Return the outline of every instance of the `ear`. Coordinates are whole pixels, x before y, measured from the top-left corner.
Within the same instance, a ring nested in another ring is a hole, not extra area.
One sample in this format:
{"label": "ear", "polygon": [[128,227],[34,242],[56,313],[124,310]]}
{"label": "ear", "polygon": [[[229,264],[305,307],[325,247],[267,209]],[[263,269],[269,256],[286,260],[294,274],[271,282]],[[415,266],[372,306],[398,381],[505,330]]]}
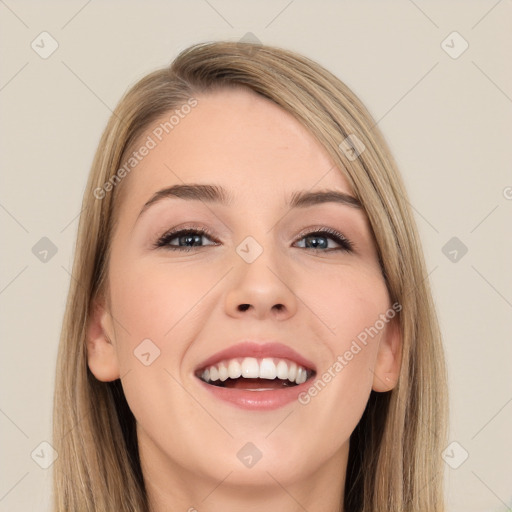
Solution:
{"label": "ear", "polygon": [[372,389],[378,392],[384,392],[389,391],[395,387],[398,381],[401,365],[402,339],[400,325],[398,317],[395,317],[388,323],[379,343],[378,353],[373,374],[374,376]]}
{"label": "ear", "polygon": [[94,300],[91,307],[91,311],[87,327],[87,349],[88,365],[92,373],[98,380],[106,382],[118,379],[120,375],[119,367],[116,350],[112,340],[115,340],[112,318],[104,303],[98,300]]}

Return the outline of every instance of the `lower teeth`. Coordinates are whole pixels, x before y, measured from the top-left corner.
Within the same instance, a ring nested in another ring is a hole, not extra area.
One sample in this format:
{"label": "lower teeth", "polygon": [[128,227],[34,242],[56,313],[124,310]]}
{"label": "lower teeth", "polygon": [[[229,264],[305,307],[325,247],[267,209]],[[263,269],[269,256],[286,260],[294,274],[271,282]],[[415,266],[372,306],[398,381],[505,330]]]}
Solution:
{"label": "lower teeth", "polygon": [[[277,379],[272,380],[266,379],[258,379],[261,388],[246,388],[251,391],[266,390],[271,390],[280,389],[288,387],[293,387],[298,385],[294,382],[291,382],[287,380]],[[242,376],[238,379],[228,379],[224,382],[219,380],[218,381],[208,382],[207,383],[214,386],[226,388],[232,386],[226,386],[226,383],[236,381],[245,380]],[[282,385],[278,386],[273,386],[269,385],[270,382],[274,383],[278,382]],[[255,379],[251,379],[251,381],[253,384]],[[239,390],[244,388],[240,387]]]}

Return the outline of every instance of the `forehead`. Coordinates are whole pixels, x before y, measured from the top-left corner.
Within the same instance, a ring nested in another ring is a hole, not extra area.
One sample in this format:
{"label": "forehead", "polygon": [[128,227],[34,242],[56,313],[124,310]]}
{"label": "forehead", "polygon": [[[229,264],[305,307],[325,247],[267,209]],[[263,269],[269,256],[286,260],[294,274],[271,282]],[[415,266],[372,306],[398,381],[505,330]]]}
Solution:
{"label": "forehead", "polygon": [[127,189],[123,202],[127,208],[140,207],[158,190],[175,184],[194,183],[215,183],[227,189],[240,204],[247,204],[259,200],[262,206],[285,201],[290,191],[331,188],[350,194],[350,188],[346,179],[334,165],[324,148],[293,116],[271,101],[246,88],[224,88],[196,96],[196,106],[167,113],[152,123],[142,135],[131,150],[135,151],[149,141],[150,149],[131,172],[125,185]]}

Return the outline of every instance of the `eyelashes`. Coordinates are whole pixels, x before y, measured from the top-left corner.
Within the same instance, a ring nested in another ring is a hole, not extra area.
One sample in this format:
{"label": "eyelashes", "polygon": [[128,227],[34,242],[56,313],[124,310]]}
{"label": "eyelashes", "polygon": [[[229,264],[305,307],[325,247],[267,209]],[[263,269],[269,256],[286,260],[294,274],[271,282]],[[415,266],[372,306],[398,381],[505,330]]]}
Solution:
{"label": "eyelashes", "polygon": [[[163,248],[167,250],[187,252],[193,251],[204,247],[221,245],[220,243],[207,228],[189,227],[188,228],[174,229],[163,234],[153,245],[154,249]],[[301,233],[294,243],[301,242],[307,239],[311,245],[311,240],[328,239],[336,243],[339,247],[329,247],[324,244],[313,243],[312,246],[308,246],[298,247],[317,252],[354,252],[354,244],[340,232],[334,229],[326,227],[321,227]],[[205,245],[195,245],[202,242],[203,236],[215,242]],[[170,243],[177,239],[178,243],[193,244],[191,245],[175,245]]]}
{"label": "eyelashes", "polygon": [[[199,237],[200,240],[204,236],[214,240],[214,238],[210,231],[204,228],[184,228],[167,232],[161,237],[157,241],[154,245],[155,248],[160,248],[164,247],[173,250],[181,250],[186,251],[193,250],[195,246],[179,246],[171,245],[171,241],[177,238],[183,238],[188,243],[195,243]],[[208,245],[219,245],[217,243]],[[198,247],[204,247],[203,245]]]}
{"label": "eyelashes", "polygon": [[329,252],[334,251],[353,252],[354,248],[354,244],[340,232],[332,228],[323,227],[321,228],[317,228],[301,233],[295,243],[307,239],[323,238],[330,239],[341,247],[330,248],[314,247],[305,247],[303,248],[315,251]]}

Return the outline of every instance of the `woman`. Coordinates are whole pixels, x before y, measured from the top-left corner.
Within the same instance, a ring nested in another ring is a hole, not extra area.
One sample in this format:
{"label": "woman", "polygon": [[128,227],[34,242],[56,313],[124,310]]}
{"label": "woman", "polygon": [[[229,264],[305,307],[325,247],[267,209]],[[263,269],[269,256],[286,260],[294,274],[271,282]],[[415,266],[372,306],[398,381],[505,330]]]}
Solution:
{"label": "woman", "polygon": [[290,51],[247,43],[216,42],[196,45],[183,51],[169,67],[152,73],[138,82],[119,103],[99,143],[84,198],[72,279],[59,349],[54,414],[54,444],[59,456],[54,467],[55,511],[273,510],[344,511],[444,511],[441,456],[446,434],[446,379],[441,340],[418,237],[400,177],[384,140],[364,106],[343,83],[319,65]]}

